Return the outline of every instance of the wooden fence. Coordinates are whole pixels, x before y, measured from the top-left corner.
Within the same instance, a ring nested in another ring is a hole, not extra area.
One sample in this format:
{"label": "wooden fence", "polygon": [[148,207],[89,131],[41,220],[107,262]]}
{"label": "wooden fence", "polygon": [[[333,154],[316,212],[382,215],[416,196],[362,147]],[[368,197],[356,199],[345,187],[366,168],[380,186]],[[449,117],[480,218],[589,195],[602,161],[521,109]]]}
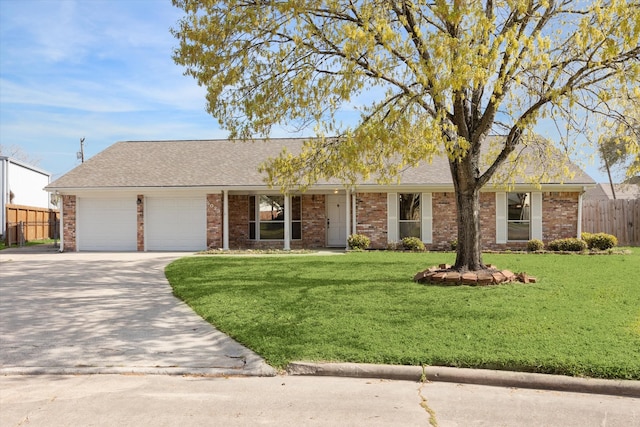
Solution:
{"label": "wooden fence", "polygon": [[6,204],[6,232],[4,237],[6,245],[11,245],[15,244],[22,245],[27,241],[59,238],[59,212],[53,209],[41,208],[9,204]]}
{"label": "wooden fence", "polygon": [[582,216],[582,232],[595,233],[602,232],[615,235],[620,246],[640,246],[640,199],[634,199],[630,200],[589,200],[583,201]]}

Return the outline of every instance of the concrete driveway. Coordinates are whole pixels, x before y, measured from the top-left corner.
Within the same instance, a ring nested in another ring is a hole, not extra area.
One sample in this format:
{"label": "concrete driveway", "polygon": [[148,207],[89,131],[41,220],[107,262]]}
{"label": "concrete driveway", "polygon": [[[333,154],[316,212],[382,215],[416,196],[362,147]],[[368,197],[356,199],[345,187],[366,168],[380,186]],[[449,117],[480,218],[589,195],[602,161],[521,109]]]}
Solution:
{"label": "concrete driveway", "polygon": [[125,373],[150,373],[229,375],[275,375],[274,370],[257,355],[214,328],[198,316],[185,304],[174,296],[163,272],[165,266],[177,258],[190,255],[186,253],[59,253],[52,246],[3,250],[0,256],[0,374],[44,373],[54,374]]}

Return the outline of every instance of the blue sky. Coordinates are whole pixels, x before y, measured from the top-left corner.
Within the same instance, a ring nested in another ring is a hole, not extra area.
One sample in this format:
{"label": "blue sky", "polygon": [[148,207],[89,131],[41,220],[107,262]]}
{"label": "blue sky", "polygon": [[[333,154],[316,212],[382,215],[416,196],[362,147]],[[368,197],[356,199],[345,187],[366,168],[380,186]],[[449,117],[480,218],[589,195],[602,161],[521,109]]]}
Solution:
{"label": "blue sky", "polygon": [[[226,138],[227,132],[219,128],[217,121],[205,112],[205,91],[190,77],[182,76],[183,69],[170,58],[177,42],[169,32],[182,15],[180,10],[173,7],[170,0],[0,0],[0,143],[6,148],[17,145],[25,155],[38,160],[38,166],[52,173],[54,180],[80,164],[75,155],[80,147],[80,138],[85,137],[85,158],[89,158],[119,140],[192,139]],[[607,177],[598,171],[597,165],[587,165],[586,170],[597,182],[605,182]],[[288,136],[283,131],[278,136]]]}

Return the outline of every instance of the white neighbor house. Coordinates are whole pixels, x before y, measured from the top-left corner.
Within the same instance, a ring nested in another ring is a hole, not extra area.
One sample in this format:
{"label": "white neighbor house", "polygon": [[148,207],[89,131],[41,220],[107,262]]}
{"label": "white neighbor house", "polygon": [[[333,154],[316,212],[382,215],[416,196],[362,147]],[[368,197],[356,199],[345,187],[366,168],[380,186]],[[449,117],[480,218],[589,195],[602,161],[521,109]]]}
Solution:
{"label": "white neighbor house", "polygon": [[1,227],[0,234],[4,237],[6,230],[6,205],[11,204],[43,208],[51,208],[50,195],[44,189],[50,182],[51,178],[51,174],[43,170],[10,157],[0,156],[0,188],[1,192],[0,197],[0,219]]}

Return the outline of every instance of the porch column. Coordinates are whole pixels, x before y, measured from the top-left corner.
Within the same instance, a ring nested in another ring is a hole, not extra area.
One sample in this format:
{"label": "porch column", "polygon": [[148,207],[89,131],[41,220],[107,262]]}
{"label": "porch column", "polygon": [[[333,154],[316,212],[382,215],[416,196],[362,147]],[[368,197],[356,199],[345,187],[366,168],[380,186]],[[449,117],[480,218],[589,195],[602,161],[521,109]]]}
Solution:
{"label": "porch column", "polygon": [[352,202],[351,206],[352,214],[352,230],[349,234],[357,234],[357,214],[356,197],[356,193],[355,190],[352,194],[352,199],[351,197]]}
{"label": "porch column", "polygon": [[291,197],[289,194],[285,194],[284,199],[285,208],[284,215],[284,245],[283,250],[288,251],[290,250],[291,222]]}
{"label": "porch column", "polygon": [[347,187],[346,192],[345,220],[346,222],[345,226],[346,234],[344,243],[345,245],[345,249],[348,250],[349,248],[348,241],[348,237],[350,233],[351,227],[351,194],[349,189]]}
{"label": "porch column", "polygon": [[229,205],[228,196],[228,190],[223,190],[223,247],[222,249],[226,251],[229,250],[229,212],[228,203]]}

